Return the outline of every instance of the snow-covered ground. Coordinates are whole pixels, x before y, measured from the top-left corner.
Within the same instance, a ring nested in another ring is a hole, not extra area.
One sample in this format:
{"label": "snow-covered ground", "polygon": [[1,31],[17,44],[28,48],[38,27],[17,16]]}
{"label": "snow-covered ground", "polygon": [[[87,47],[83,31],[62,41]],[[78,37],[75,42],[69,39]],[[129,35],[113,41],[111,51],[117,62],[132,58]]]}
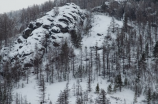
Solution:
{"label": "snow-covered ground", "polygon": [[[94,20],[93,20],[94,22],[92,24],[92,29],[90,30],[90,34],[89,36],[85,36],[82,41],[83,41],[83,47],[86,47],[84,46],[89,47],[96,46],[96,42],[98,46],[101,46],[104,40],[104,38],[107,34],[108,26],[109,28],[112,18],[103,14],[94,14]],[[115,20],[117,24],[119,24],[120,27],[122,27],[122,21],[119,21]],[[102,35],[100,36],[96,35],[98,34]],[[112,36],[115,37],[117,36]]]}
{"label": "snow-covered ground", "polygon": [[[35,104],[39,104],[40,95],[39,93],[39,89],[36,81],[34,80],[36,79],[35,76],[31,76],[29,79],[29,83],[27,85],[25,80],[25,82],[21,81],[21,84],[19,88],[15,89],[14,90],[14,94],[18,93],[19,94],[27,99],[28,103]],[[134,92],[128,89],[124,89],[120,92],[118,91],[116,92],[117,93],[107,94],[107,98],[110,100],[111,104],[133,104],[134,94]],[[50,100],[53,104],[55,104],[61,91],[63,91],[66,87],[67,82],[66,81],[64,82],[59,82],[51,84],[47,83],[46,84],[46,100],[48,104]],[[95,93],[95,90],[98,82],[100,89],[104,89],[107,93],[107,88],[110,83],[108,82],[107,81],[107,80],[100,77],[97,77],[99,78],[94,81],[93,80],[91,87],[92,85],[92,92],[89,93],[89,99],[91,98],[95,102],[94,100],[98,97],[98,94]],[[70,104],[75,104],[76,100],[76,96],[73,95],[73,86],[76,85],[77,85],[77,79],[71,79],[69,82],[69,86],[70,92],[69,97],[70,95],[69,100]],[[84,93],[87,89],[87,79],[83,78],[81,83],[80,81],[81,88],[82,86],[82,90]],[[141,96],[137,98],[137,103],[135,104],[143,104],[142,101],[144,98],[144,96]],[[22,82],[24,86],[24,88],[20,88],[22,87]],[[14,101],[13,104],[15,104]]]}

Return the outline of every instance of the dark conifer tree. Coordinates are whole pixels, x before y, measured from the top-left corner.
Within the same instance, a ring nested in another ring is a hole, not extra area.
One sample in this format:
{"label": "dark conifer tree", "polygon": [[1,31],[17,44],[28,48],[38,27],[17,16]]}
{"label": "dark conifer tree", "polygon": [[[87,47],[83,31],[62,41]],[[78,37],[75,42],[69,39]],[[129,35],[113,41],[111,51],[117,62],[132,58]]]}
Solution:
{"label": "dark conifer tree", "polygon": [[100,90],[98,82],[96,88],[96,93],[99,93]]}
{"label": "dark conifer tree", "polygon": [[158,58],[158,42],[156,42],[156,45],[155,43],[153,54],[155,58]]}
{"label": "dark conifer tree", "polygon": [[121,93],[122,85],[122,80],[120,72],[119,75],[116,76],[115,81],[116,87],[119,87]]}
{"label": "dark conifer tree", "polygon": [[80,48],[81,46],[82,37],[81,34],[77,34],[76,30],[72,30],[70,31],[72,44],[73,44],[75,48]]}
{"label": "dark conifer tree", "polygon": [[148,88],[146,96],[147,104],[151,104],[152,97],[151,90],[152,89]]}
{"label": "dark conifer tree", "polygon": [[127,14],[125,12],[124,16],[123,25],[124,32],[127,32],[127,25],[128,27],[127,22],[128,22],[127,18]]}
{"label": "dark conifer tree", "polygon": [[109,85],[107,90],[109,94],[112,92],[112,85],[111,84]]}
{"label": "dark conifer tree", "polygon": [[106,93],[102,88],[101,91],[98,97],[98,99],[96,99],[96,104],[109,104],[107,102]]}

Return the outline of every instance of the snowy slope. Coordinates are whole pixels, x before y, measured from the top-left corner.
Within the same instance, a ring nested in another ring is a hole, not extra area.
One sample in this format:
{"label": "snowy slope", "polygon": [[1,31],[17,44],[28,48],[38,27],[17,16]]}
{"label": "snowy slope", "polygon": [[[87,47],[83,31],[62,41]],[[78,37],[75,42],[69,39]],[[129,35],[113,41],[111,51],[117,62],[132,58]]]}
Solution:
{"label": "snowy slope", "polygon": [[[34,76],[32,76],[29,80],[29,84],[26,84],[26,82],[20,82],[24,84],[24,88],[22,88],[21,89],[22,85],[19,86],[21,87],[16,89],[14,89],[14,95],[18,94],[27,99],[28,102],[32,104],[39,104],[40,95],[38,86]],[[123,91],[119,92],[120,91],[115,92],[117,93],[107,94],[107,98],[110,100],[111,104],[132,104],[133,102],[134,96],[134,92],[128,89],[123,89]],[[58,83],[50,84],[46,83],[46,100],[48,104],[50,101],[54,104],[56,103],[59,95],[61,91],[63,91],[65,89],[67,82],[56,82]],[[104,89],[107,93],[107,88],[110,83],[100,77],[99,78],[95,80],[92,84],[92,90],[89,94],[89,99],[93,99],[94,103],[98,95],[98,94],[95,93],[95,89],[98,82],[100,89]],[[69,101],[70,103],[68,104],[75,104],[76,100],[76,96],[74,96],[73,91],[73,86],[76,85],[77,85],[77,80],[73,79],[72,78],[69,82],[69,87],[70,91],[69,98],[70,96]],[[83,92],[86,92],[87,88],[87,79],[85,78],[81,79],[84,81],[80,82],[80,83]],[[143,104],[142,101],[144,98],[144,96],[140,96],[139,98],[138,96],[137,103],[135,104]],[[15,102],[11,103],[14,104],[15,104]]]}
{"label": "snowy slope", "polygon": [[[90,36],[84,37],[83,40],[83,47],[91,47],[96,46],[96,42],[98,46],[102,46],[103,41],[105,36],[107,36],[107,32],[109,25],[110,27],[110,23],[112,19],[112,18],[107,16],[103,14],[94,14],[94,22],[92,24],[92,29],[90,31]],[[116,23],[119,24],[120,29],[122,27],[122,23],[121,21],[117,21],[116,19]],[[111,35],[113,39],[116,39],[116,35],[114,34]],[[102,35],[100,36],[96,35],[98,34]]]}
{"label": "snowy slope", "polygon": [[[85,11],[80,9],[77,5],[72,3],[61,7],[57,8],[56,7],[47,13],[43,17],[31,22],[21,35],[15,42],[14,44],[9,47],[3,47],[0,53],[3,58],[3,62],[10,60],[13,65],[18,60],[24,67],[33,66],[34,59],[38,55],[40,59],[42,58],[45,53],[46,49],[44,40],[48,40],[49,45],[52,49],[59,46],[63,39],[70,38],[69,30],[75,29],[77,23],[85,21]],[[111,24],[112,18],[104,14],[93,13],[92,21],[93,20],[89,35],[83,37],[82,42],[82,46],[83,50],[86,46],[89,49],[96,46],[101,48],[103,44],[103,41],[105,41],[105,37],[108,36],[108,32]],[[35,74],[31,73],[29,77],[28,85],[26,81],[20,80],[19,84],[13,89],[13,103],[11,104],[16,104],[16,97],[20,98],[27,99],[28,103],[33,104],[39,104],[40,94],[38,83]],[[123,88],[121,92],[117,91],[116,93],[107,94],[107,97],[112,104],[132,104],[134,97],[134,92],[128,89]],[[65,89],[67,82],[55,82],[52,84],[46,82],[46,94],[45,98],[47,104],[51,101],[54,104],[55,104],[61,91]],[[105,77],[105,79],[100,76],[93,80],[92,86],[92,90],[88,96],[89,99],[88,104],[94,104],[98,96],[95,92],[96,85],[99,84],[100,88],[105,90],[107,93],[107,88],[110,83]],[[76,100],[76,96],[74,96],[73,91],[73,86],[77,84],[77,80],[70,76],[69,81],[69,87],[70,91],[69,104],[75,104]],[[82,92],[88,93],[87,90],[87,78],[82,78],[80,84],[82,88]],[[116,38],[117,33],[110,33],[111,40],[107,42],[111,44]],[[142,100],[145,100],[144,96],[137,97],[137,104],[143,104]],[[115,20],[116,24],[119,24],[118,29],[122,28],[122,21]],[[75,48],[76,57],[79,58],[79,50]],[[97,74],[94,71],[93,74]],[[47,62],[42,62],[45,63]]]}
{"label": "snowy slope", "polygon": [[[94,21],[92,25],[91,34],[90,36],[84,36],[82,42],[83,48],[86,47],[92,47],[96,45],[96,41],[98,44],[98,46],[102,46],[103,41],[105,36],[107,36],[107,31],[109,26],[112,19],[112,18],[107,16],[103,14],[94,14],[94,18],[93,16]],[[23,88],[19,88],[14,90],[14,94],[18,93],[27,98],[28,99],[26,100],[32,104],[39,104],[39,92],[37,82],[36,83],[35,78],[32,74],[29,80],[29,84],[25,84],[27,83],[22,81],[21,83],[24,83],[25,87]],[[117,91],[116,93],[107,94],[107,98],[110,100],[111,104],[132,104],[133,102],[134,96],[134,92],[128,89],[123,89],[123,91],[121,92]],[[46,99],[48,104],[50,101],[54,104],[55,104],[61,91],[62,91],[65,89],[66,85],[67,82],[57,82],[53,84],[51,84],[47,83],[46,94]],[[110,83],[105,79],[101,78],[103,77],[99,77],[95,79],[92,84],[92,91],[93,92],[89,93],[89,99],[93,99],[93,103],[94,102],[98,95],[95,92],[95,88],[97,84],[98,83],[101,89],[104,89],[107,93],[107,88]],[[76,96],[73,96],[73,85],[76,85],[77,83],[77,79],[70,78],[69,85],[70,93],[69,97],[70,96],[69,100],[70,104],[75,104],[76,100]],[[83,77],[82,82],[80,82],[82,89],[83,92],[86,92],[87,88],[87,78],[84,78]],[[143,104],[142,100],[144,99],[144,96],[140,96],[137,100],[137,104]],[[122,22],[116,20],[116,23],[118,23],[120,28],[122,26]],[[115,39],[116,39],[116,34],[112,34],[112,38]],[[98,34],[103,34],[100,36],[96,35]],[[63,35],[62,33],[61,35]],[[75,50],[77,51],[79,50]],[[79,52],[75,52],[77,53]],[[29,93],[30,92],[32,93]]]}

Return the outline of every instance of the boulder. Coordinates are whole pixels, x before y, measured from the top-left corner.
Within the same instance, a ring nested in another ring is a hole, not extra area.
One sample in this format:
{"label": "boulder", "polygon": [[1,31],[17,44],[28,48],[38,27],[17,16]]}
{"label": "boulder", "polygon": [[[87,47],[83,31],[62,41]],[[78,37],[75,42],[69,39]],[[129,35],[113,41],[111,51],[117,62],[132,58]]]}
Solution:
{"label": "boulder", "polygon": [[53,46],[55,47],[59,47],[61,45],[57,44],[59,43],[53,42]]}
{"label": "boulder", "polygon": [[43,25],[43,28],[48,29],[50,29],[50,26],[48,25]]}
{"label": "boulder", "polygon": [[30,23],[28,27],[28,28],[33,29],[34,27],[33,23]]}
{"label": "boulder", "polygon": [[40,40],[38,38],[34,38],[36,40]]}
{"label": "boulder", "polygon": [[52,39],[56,39],[56,37],[52,36],[51,37]]}
{"label": "boulder", "polygon": [[58,20],[61,22],[63,22],[68,25],[69,25],[69,21],[66,19],[62,19],[64,18]]}
{"label": "boulder", "polygon": [[56,26],[55,26],[50,30],[55,33],[60,33],[60,28]]}
{"label": "boulder", "polygon": [[65,15],[62,16],[66,18],[70,21],[69,22],[73,23],[71,18]]}
{"label": "boulder", "polygon": [[22,35],[24,39],[27,39],[32,32],[32,29],[29,28],[27,29],[23,32],[23,35]]}
{"label": "boulder", "polygon": [[48,21],[52,22],[55,20],[49,18],[46,20],[50,20]]}
{"label": "boulder", "polygon": [[33,30],[40,27],[42,24],[43,23],[35,22],[30,22],[28,28],[32,29]]}
{"label": "boulder", "polygon": [[77,20],[77,19],[73,14],[69,13],[69,15],[71,15],[76,22]]}
{"label": "boulder", "polygon": [[19,46],[19,50],[20,49],[24,46]]}
{"label": "boulder", "polygon": [[23,43],[21,39],[19,37],[17,40],[18,43]]}
{"label": "boulder", "polygon": [[98,36],[102,36],[104,34],[97,33]]}
{"label": "boulder", "polygon": [[36,27],[39,28],[42,24],[43,23],[36,22]]}
{"label": "boulder", "polygon": [[37,22],[30,22],[28,28],[32,29],[33,30],[37,28],[36,23]]}
{"label": "boulder", "polygon": [[60,29],[62,33],[67,33],[69,31],[68,28],[68,27],[63,28],[61,27]]}
{"label": "boulder", "polygon": [[67,33],[69,30],[68,26],[63,26],[59,24],[57,26],[59,27],[61,32],[63,33]]}

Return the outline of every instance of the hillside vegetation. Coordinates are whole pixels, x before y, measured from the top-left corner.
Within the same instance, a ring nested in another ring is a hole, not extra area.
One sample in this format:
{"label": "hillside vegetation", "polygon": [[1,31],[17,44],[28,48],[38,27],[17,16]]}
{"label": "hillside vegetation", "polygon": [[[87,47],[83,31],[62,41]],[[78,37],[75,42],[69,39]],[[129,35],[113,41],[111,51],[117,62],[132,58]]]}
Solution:
{"label": "hillside vegetation", "polygon": [[[14,12],[12,17],[10,13],[0,15],[0,18],[6,16],[4,20],[0,19],[0,33],[1,47],[0,54],[1,58],[0,71],[0,104],[158,104],[158,76],[157,78],[158,71],[158,42],[157,31],[158,27],[157,25],[158,15],[157,10],[158,5],[156,0],[149,0],[145,1],[137,0],[122,1],[115,0],[111,1],[105,0],[98,0],[98,2],[85,0],[84,1],[70,0],[63,1],[48,2],[45,3],[47,10],[42,12],[36,12],[37,16],[29,20],[24,19],[24,22],[17,22],[14,25],[14,16],[25,12]],[[20,26],[24,26],[22,30],[18,30]],[[41,9],[42,5],[37,7]],[[23,19],[20,16],[18,20]],[[28,15],[25,14],[26,19]]]}

